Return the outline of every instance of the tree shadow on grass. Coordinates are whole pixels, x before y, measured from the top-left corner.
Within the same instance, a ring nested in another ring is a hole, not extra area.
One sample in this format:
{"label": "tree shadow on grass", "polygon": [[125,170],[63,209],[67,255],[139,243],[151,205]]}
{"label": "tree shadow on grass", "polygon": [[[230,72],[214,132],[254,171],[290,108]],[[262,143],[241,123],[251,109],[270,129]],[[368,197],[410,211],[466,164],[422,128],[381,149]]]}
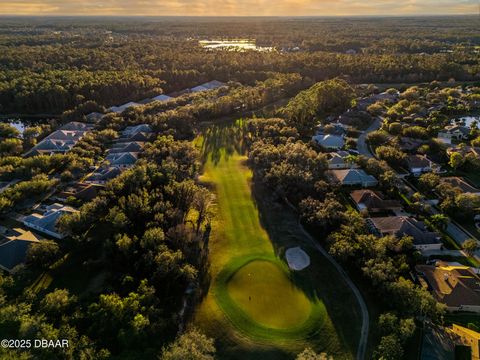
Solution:
{"label": "tree shadow on grass", "polygon": [[240,154],[244,154],[246,150],[244,143],[244,138],[246,130],[241,119],[232,124],[227,124],[213,125],[206,129],[202,132],[203,140],[201,151],[202,161],[205,162],[210,159],[216,166],[219,163],[223,156],[227,160],[236,152]]}

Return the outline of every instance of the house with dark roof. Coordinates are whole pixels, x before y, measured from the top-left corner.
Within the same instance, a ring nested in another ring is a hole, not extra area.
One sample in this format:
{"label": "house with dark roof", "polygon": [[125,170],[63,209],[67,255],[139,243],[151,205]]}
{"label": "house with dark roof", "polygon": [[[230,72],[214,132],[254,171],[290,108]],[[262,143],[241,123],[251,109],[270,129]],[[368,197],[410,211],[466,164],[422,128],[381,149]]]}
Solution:
{"label": "house with dark roof", "polygon": [[77,142],[73,140],[62,140],[48,139],[44,139],[26,153],[23,155],[27,157],[29,156],[46,155],[50,155],[58,153],[63,153],[67,152],[72,149]]}
{"label": "house with dark roof", "polygon": [[19,228],[9,229],[3,228],[0,235],[0,268],[10,273],[14,272],[16,267],[24,262],[26,257],[27,252],[31,244],[40,242],[43,239],[30,231]]}
{"label": "house with dark roof", "polygon": [[141,132],[137,132],[137,133],[123,137],[118,138],[115,142],[117,143],[134,142],[146,142],[151,140],[154,135],[153,133]]}
{"label": "house with dark roof", "polygon": [[88,122],[95,123],[101,120],[105,115],[101,113],[97,112],[93,112],[86,115],[85,116],[85,117]]}
{"label": "house with dark roof", "polygon": [[64,153],[70,150],[86,133],[92,129],[93,125],[80,122],[70,122],[50,134],[41,141],[23,156],[32,156],[46,154]]}
{"label": "house with dark roof", "polygon": [[125,153],[130,152],[137,153],[143,150],[144,144],[144,142],[138,142],[135,141],[131,142],[125,142],[117,143],[112,146],[109,151],[109,154],[121,153]]}
{"label": "house with dark roof", "polygon": [[125,137],[130,137],[138,133],[152,133],[153,131],[150,125],[146,124],[138,124],[140,125],[131,126],[127,126],[122,132],[122,136]]}
{"label": "house with dark roof", "polygon": [[445,177],[441,179],[442,184],[443,183],[447,183],[451,185],[460,189],[464,193],[468,193],[478,195],[480,195],[480,189],[475,188],[474,186],[467,182],[464,178],[458,177]]}
{"label": "house with dark roof", "polygon": [[104,184],[120,175],[122,171],[120,168],[116,167],[104,167],[106,168],[101,168],[99,169],[84,180],[85,183],[96,184]]}
{"label": "house with dark roof", "polygon": [[93,125],[82,122],[70,122],[60,127],[60,130],[69,131],[84,131],[82,132],[90,131],[93,127]]}
{"label": "house with dark roof", "polygon": [[407,137],[401,137],[400,140],[399,148],[404,151],[411,152],[417,149],[421,146],[427,143],[428,141],[420,139],[418,139]]}
{"label": "house with dark roof", "polygon": [[59,239],[65,238],[66,234],[60,233],[57,228],[57,224],[60,217],[66,214],[78,212],[79,211],[69,206],[57,203],[47,206],[44,213],[34,213],[23,218],[23,224],[26,226],[38,231],[56,238]]}
{"label": "house with dark roof", "polygon": [[440,250],[442,247],[442,243],[439,234],[429,231],[424,224],[424,223],[412,217],[404,216],[391,216],[389,217],[379,217],[369,218],[368,221],[371,231],[379,236],[393,235],[397,237],[410,236],[413,238],[413,247],[418,250]]}
{"label": "house with dark roof", "polygon": [[438,169],[438,166],[429,159],[424,155],[409,155],[406,160],[407,167],[410,173],[415,176],[419,176],[424,173],[431,172]]}
{"label": "house with dark roof", "polygon": [[105,160],[108,161],[110,166],[122,168],[127,168],[131,167],[137,162],[138,158],[138,157],[137,153],[131,152],[128,152],[124,153],[112,153],[106,156]]}
{"label": "house with dark roof", "polygon": [[356,206],[359,211],[366,210],[370,213],[382,212],[389,211],[398,211],[402,210],[402,206],[399,201],[393,200],[385,200],[381,192],[365,189],[361,190],[356,190],[351,192],[350,195]]}
{"label": "house with dark roof", "polygon": [[422,285],[429,290],[437,301],[446,305],[448,311],[464,311],[480,313],[480,277],[477,270],[470,267],[459,264],[451,264],[443,261],[439,261],[434,265],[417,265],[416,270],[420,277]]}
{"label": "house with dark roof", "polygon": [[66,188],[65,190],[58,193],[53,196],[52,199],[64,202],[69,198],[72,197],[82,201],[89,201],[93,200],[104,187],[99,184],[92,184],[80,182]]}
{"label": "house with dark roof", "polygon": [[377,179],[371,175],[367,174],[364,170],[360,169],[340,169],[336,170],[332,170],[328,171],[328,175],[333,182],[337,182],[343,185],[350,186],[354,186],[356,185],[365,187],[376,186],[378,183]]}

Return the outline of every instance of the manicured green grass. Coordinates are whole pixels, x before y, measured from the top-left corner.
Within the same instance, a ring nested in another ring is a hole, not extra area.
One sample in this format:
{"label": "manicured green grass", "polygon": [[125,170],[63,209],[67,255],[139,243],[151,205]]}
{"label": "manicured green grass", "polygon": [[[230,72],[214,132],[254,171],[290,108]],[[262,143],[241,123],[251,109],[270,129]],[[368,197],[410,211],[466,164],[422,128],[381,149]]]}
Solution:
{"label": "manicured green grass", "polygon": [[294,286],[283,270],[273,262],[262,260],[253,260],[236,271],[228,281],[226,289],[229,296],[234,303],[252,319],[256,322],[263,326],[278,329],[288,329],[302,324],[309,318],[312,308],[310,302],[303,292]]}
{"label": "manicured green grass", "polygon": [[[211,283],[208,293],[196,310],[194,324],[216,339],[219,359],[289,359],[308,346],[318,351],[325,351],[339,359],[352,359],[358,343],[361,316],[356,304],[355,299],[329,262],[318,253],[301,237],[295,217],[287,210],[276,209],[265,202],[257,203],[251,185],[252,173],[245,164],[246,157],[239,153],[242,145],[236,128],[211,128],[194,142],[202,148],[204,155],[204,173],[200,180],[212,187],[216,195],[215,215],[210,240]],[[302,272],[290,272],[283,259],[283,253],[288,247],[300,245],[311,256],[312,264]]]}

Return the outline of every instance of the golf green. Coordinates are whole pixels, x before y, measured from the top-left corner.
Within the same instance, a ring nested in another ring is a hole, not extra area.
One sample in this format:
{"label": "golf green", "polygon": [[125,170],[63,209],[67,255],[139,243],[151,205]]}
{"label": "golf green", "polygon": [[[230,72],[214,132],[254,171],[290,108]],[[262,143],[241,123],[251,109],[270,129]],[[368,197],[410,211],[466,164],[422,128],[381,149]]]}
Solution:
{"label": "golf green", "polygon": [[274,263],[269,261],[261,260],[255,260],[248,263],[236,271],[228,281],[227,286],[228,293],[232,301],[238,306],[251,318],[261,325],[267,327],[278,329],[286,329],[300,326],[309,318],[311,311],[311,306],[310,302],[303,292],[298,289],[290,280],[284,270]]}

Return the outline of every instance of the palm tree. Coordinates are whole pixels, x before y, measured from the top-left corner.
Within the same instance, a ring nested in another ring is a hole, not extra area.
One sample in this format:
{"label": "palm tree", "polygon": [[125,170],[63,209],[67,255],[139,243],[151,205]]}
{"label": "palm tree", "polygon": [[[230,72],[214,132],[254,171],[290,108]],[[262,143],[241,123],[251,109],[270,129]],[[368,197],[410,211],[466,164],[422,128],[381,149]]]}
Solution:
{"label": "palm tree", "polygon": [[444,230],[447,228],[449,222],[449,218],[443,214],[435,214],[430,217],[430,221],[434,227]]}

